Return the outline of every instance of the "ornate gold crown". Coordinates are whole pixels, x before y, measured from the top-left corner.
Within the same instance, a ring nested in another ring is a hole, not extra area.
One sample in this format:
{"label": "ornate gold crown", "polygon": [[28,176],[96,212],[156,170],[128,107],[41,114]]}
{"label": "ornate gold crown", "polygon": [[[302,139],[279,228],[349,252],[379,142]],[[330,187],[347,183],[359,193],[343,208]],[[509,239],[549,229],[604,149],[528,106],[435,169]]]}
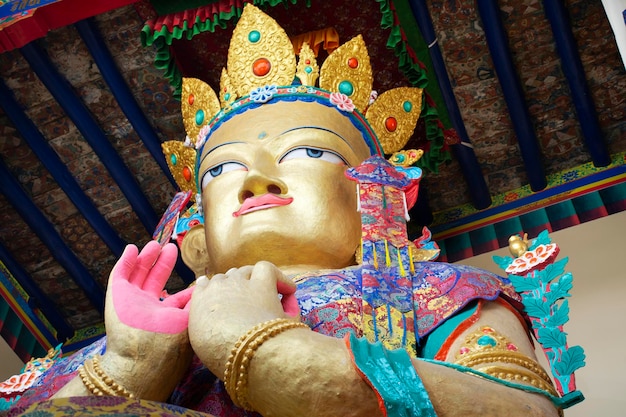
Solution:
{"label": "ornate gold crown", "polygon": [[[292,42],[278,23],[254,6],[247,3],[233,33],[228,53],[227,68],[222,70],[219,95],[207,84],[200,80],[191,78],[183,79],[181,103],[183,120],[187,135],[185,142],[176,141],[164,142],[163,148],[169,166],[182,191],[190,190],[197,194],[197,167],[195,162],[212,130],[222,122],[248,108],[261,105],[272,100],[288,100],[301,99],[320,102],[330,106],[335,106],[360,127],[364,138],[373,153],[393,154],[401,150],[412,135],[422,108],[422,88],[403,87],[390,90],[378,96],[372,91],[373,79],[369,56],[363,38],[359,35],[333,51],[319,69],[314,52],[306,42],[302,44],[297,65]],[[394,155],[392,161],[408,162],[409,158]],[[314,86],[319,77],[319,88]],[[292,84],[297,77],[299,84]]]}

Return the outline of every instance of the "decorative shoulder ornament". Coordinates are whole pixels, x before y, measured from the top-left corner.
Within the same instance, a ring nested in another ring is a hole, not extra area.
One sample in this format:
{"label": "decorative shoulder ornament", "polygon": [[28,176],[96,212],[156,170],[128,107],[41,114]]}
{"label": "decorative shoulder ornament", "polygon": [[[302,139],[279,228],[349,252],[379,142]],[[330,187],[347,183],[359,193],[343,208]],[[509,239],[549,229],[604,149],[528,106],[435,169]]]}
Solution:
{"label": "decorative shoulder ornament", "polygon": [[564,270],[569,258],[554,262],[560,250],[556,244],[552,243],[547,231],[542,231],[535,240],[529,241],[526,236],[512,236],[509,240],[509,248],[513,257],[505,257],[493,256],[495,263],[507,272],[512,285],[521,296],[525,311],[531,322],[534,335],[547,357],[557,390],[560,395],[560,404],[564,409],[583,400],[583,395],[576,388],[574,372],[585,365],[585,353],[581,346],[568,346],[567,335],[562,329],[569,319],[569,308],[567,299],[571,294],[573,277],[571,273]]}
{"label": "decorative shoulder ornament", "polygon": [[27,362],[20,372],[20,373],[12,376],[5,381],[0,382],[0,412],[7,410],[16,403],[27,390],[38,382],[40,376],[53,366],[61,354],[61,343],[55,347],[49,349],[46,356],[42,358],[33,358]]}

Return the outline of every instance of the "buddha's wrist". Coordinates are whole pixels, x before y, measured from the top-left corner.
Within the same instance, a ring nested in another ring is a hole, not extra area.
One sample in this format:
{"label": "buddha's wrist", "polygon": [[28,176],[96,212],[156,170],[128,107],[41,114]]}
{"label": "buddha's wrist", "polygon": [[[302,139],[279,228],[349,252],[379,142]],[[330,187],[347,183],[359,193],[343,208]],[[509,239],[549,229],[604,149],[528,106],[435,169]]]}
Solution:
{"label": "buddha's wrist", "polygon": [[109,352],[102,356],[98,355],[88,359],[78,369],[77,376],[57,392],[53,397],[57,398],[81,396],[116,395],[118,396],[123,395],[129,397],[142,398],[144,391],[131,391],[137,385],[132,383],[133,377],[132,372],[125,372],[124,369],[132,369],[132,363],[113,353]]}
{"label": "buddha's wrist", "polygon": [[96,354],[95,356],[85,361],[77,373],[83,384],[92,395],[99,396],[121,396],[129,398],[135,398],[135,394],[127,389],[122,385],[114,380],[110,375],[105,372],[100,364],[100,355]]}
{"label": "buddha's wrist", "polygon": [[315,415],[325,416],[348,415],[363,415],[378,416],[379,412],[376,398],[371,389],[361,378],[352,366],[349,352],[342,340],[322,335],[306,329],[292,329],[269,339],[259,347],[250,363],[248,375],[248,400],[260,414],[292,416],[312,415],[310,410],[316,410]]}
{"label": "buddha's wrist", "polygon": [[304,329],[309,329],[307,325],[296,320],[285,318],[278,318],[260,323],[241,336],[235,344],[226,363],[223,379],[226,389],[234,403],[238,406],[248,410],[253,410],[252,406],[249,402],[247,397],[248,387],[248,375],[249,367],[257,350],[268,340],[280,334],[297,328]]}
{"label": "buddha's wrist", "polygon": [[99,360],[101,371],[119,386],[124,388],[128,393],[132,393],[135,398],[158,401],[163,401],[167,399],[178,382],[178,375],[182,375],[178,367],[183,366],[186,370],[188,363],[175,364],[177,358],[169,358],[163,355],[159,356],[155,355],[138,355],[134,357],[130,357],[107,351]]}
{"label": "buddha's wrist", "polygon": [[[116,353],[107,351],[100,359],[100,367],[107,376],[133,394],[137,398],[147,399],[146,395],[152,391],[151,385],[157,385],[159,380],[146,378],[146,374],[150,373],[149,369],[152,361],[146,361],[136,358],[125,357]],[[156,364],[151,365],[156,367]]]}

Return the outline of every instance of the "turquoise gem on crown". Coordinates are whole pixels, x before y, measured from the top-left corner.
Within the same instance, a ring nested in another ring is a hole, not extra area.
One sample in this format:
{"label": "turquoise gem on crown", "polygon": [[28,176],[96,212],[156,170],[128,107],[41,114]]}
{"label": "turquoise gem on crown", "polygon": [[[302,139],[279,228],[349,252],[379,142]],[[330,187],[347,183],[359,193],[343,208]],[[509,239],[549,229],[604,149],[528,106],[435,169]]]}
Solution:
{"label": "turquoise gem on crown", "polygon": [[255,30],[253,30],[249,32],[248,36],[248,40],[252,43],[256,43],[261,39],[261,35],[259,31]]}
{"label": "turquoise gem on crown", "polygon": [[345,80],[341,82],[340,81],[338,88],[340,93],[344,94],[347,96],[351,96],[354,92],[354,87],[352,83],[346,80]]}

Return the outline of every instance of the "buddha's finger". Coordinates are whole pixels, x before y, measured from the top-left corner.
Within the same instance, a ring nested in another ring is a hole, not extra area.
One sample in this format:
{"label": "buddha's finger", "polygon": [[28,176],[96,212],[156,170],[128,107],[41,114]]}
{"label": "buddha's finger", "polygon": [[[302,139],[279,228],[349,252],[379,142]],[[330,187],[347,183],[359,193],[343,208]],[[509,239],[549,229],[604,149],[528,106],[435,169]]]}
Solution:
{"label": "buddha's finger", "polygon": [[171,243],[167,243],[160,251],[160,253],[154,264],[151,268],[145,280],[144,280],[142,288],[147,292],[155,296],[159,296],[170,276],[176,262],[178,254],[178,250],[175,244]]}
{"label": "buddha's finger", "polygon": [[261,261],[254,266],[251,278],[262,282],[266,281],[268,285],[273,286],[280,295],[280,301],[284,312],[288,315],[294,317],[300,315],[300,310],[295,296],[296,288],[295,284],[286,276],[273,264],[269,262]]}
{"label": "buddha's finger", "polygon": [[249,280],[251,276],[253,270],[253,266],[248,265],[238,268],[231,268],[231,269],[227,271],[225,275],[230,279],[242,279]]}
{"label": "buddha's finger", "polygon": [[184,289],[168,297],[163,300],[163,304],[169,307],[173,307],[185,310],[188,310],[190,306],[189,302],[193,293],[195,286]]}
{"label": "buddha's finger", "polygon": [[117,279],[121,278],[127,281],[129,281],[136,264],[137,260],[138,252],[138,248],[134,245],[131,244],[126,246],[123,253],[120,258],[115,265],[111,272],[111,278],[109,284],[113,282],[113,279]]}
{"label": "buddha's finger", "polygon": [[145,280],[150,270],[157,260],[161,250],[160,244],[155,241],[149,241],[144,247],[138,255],[136,264],[130,276],[129,282],[137,287],[142,288]]}

